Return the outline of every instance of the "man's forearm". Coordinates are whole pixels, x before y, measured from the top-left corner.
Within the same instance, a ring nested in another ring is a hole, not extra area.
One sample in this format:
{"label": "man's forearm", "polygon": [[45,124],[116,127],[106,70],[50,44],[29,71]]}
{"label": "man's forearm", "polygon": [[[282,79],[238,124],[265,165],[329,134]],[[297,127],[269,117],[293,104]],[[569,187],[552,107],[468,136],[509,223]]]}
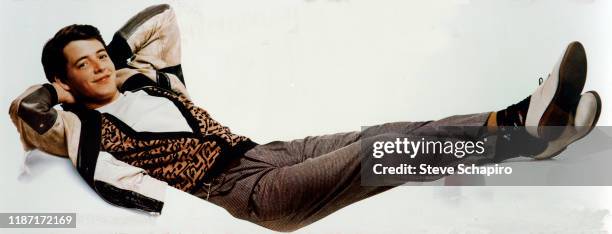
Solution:
{"label": "man's forearm", "polygon": [[29,88],[21,95],[11,103],[9,114],[20,136],[25,149],[30,150],[36,148],[55,155],[68,156],[68,140],[74,141],[78,141],[75,134],[78,134],[80,130],[80,122],[74,114],[54,109],[53,107],[59,103],[57,92],[51,83],[42,85],[36,85]]}
{"label": "man's forearm", "polygon": [[12,119],[19,118],[33,129],[40,134],[43,134],[51,128],[57,119],[57,111],[52,107],[59,103],[57,93],[54,87],[49,84],[45,84],[33,89],[33,87],[27,90],[24,97],[16,99],[11,105],[11,109],[10,114]]}

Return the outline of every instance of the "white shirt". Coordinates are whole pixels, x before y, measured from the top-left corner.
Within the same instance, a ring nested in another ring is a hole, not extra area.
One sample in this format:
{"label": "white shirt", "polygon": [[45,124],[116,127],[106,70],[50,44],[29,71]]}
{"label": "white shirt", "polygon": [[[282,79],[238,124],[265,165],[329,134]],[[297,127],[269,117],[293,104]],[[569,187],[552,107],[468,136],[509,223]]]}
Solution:
{"label": "white shirt", "polygon": [[174,103],[166,98],[148,95],[144,90],[133,92],[127,91],[119,96],[116,100],[104,106],[97,108],[97,110],[103,113],[107,113],[113,115],[132,128],[137,131],[156,132],[171,132],[182,131],[193,132],[184,117]]}

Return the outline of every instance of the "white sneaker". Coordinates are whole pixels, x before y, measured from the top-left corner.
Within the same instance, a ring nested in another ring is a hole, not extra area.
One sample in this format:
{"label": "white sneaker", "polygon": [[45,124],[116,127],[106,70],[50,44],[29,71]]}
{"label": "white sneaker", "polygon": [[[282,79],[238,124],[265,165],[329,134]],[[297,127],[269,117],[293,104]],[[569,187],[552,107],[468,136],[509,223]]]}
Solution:
{"label": "white sneaker", "polygon": [[555,66],[552,72],[548,77],[531,96],[526,118],[525,125],[527,130],[531,135],[546,140],[553,140],[559,138],[564,128],[562,127],[547,127],[550,126],[564,126],[568,125],[571,113],[576,107],[586,80],[587,64],[586,54],[584,48],[578,41],[569,44],[566,49],[563,55]]}
{"label": "white sneaker", "polygon": [[570,123],[563,131],[561,135],[555,140],[550,141],[547,148],[541,153],[533,157],[536,159],[547,159],[555,156],[562,152],[568,145],[584,137],[593,130],[600,116],[602,104],[600,97],[595,91],[589,91],[581,96],[574,115],[570,115],[569,119]]}

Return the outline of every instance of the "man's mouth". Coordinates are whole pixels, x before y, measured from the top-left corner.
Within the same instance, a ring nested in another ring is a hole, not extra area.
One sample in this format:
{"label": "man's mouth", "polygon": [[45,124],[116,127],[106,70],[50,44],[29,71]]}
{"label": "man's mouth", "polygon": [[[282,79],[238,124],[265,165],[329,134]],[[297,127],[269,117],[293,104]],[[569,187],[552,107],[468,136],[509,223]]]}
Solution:
{"label": "man's mouth", "polygon": [[109,79],[110,78],[110,74],[103,76],[94,80],[93,83],[96,83],[103,82]]}

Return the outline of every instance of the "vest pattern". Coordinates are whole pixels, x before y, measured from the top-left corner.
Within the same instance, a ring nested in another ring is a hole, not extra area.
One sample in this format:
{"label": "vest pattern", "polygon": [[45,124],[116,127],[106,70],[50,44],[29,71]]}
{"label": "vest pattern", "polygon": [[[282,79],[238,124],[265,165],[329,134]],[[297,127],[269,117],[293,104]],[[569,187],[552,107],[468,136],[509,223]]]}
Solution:
{"label": "vest pattern", "polygon": [[151,176],[157,179],[165,181],[170,185],[176,188],[190,193],[201,186],[207,172],[222,157],[231,157],[236,155],[226,155],[242,143],[252,143],[249,138],[231,133],[230,129],[217,122],[203,109],[194,105],[187,97],[158,87],[148,86],[141,89],[150,95],[168,98],[177,106],[194,132],[137,132],[111,114],[102,114],[101,141],[100,150],[108,152],[118,159],[129,164],[143,169]]}

